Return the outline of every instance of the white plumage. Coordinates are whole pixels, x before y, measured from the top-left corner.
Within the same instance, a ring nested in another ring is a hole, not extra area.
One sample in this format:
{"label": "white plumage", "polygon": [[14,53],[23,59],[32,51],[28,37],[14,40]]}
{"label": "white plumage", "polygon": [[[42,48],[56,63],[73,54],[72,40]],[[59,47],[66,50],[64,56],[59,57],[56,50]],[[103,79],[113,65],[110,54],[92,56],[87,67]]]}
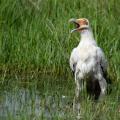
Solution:
{"label": "white plumage", "polygon": [[73,49],[70,58],[70,67],[74,73],[75,74],[76,92],[76,97],[79,97],[81,89],[82,89],[82,81],[85,80],[89,80],[96,81],[96,79],[99,83],[101,91],[100,96],[101,97],[105,95],[107,87],[107,83],[103,75],[106,71],[107,69],[107,61],[105,57],[103,52],[100,47],[99,48],[93,36],[93,34],[89,26],[89,21],[87,19],[83,18],[79,19],[71,19],[70,22],[74,22],[77,26],[76,29],[72,30],[71,32],[77,31],[80,32],[81,38],[81,39],[77,47]]}

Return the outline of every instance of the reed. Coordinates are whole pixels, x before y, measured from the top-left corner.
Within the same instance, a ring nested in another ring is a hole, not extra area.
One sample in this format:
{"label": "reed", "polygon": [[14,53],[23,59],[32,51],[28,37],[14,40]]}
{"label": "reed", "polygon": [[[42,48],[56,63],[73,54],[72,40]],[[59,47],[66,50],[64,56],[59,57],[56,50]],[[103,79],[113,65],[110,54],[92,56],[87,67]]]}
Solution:
{"label": "reed", "polygon": [[119,20],[120,22],[119,11],[120,11],[119,6],[119,1],[110,0],[108,1],[100,0],[102,1],[92,0],[94,1],[85,0],[87,1],[81,0],[76,0],[72,1],[66,0],[67,1],[61,0],[60,1],[54,0],[37,0],[32,2],[32,0],[5,0],[1,1],[0,8],[0,24],[1,28],[0,37],[0,68],[3,72],[4,70],[15,71],[19,70],[24,71],[38,70],[42,72],[64,73],[69,72],[69,59],[70,53],[73,47],[77,45],[79,41],[79,34],[70,34],[70,30],[72,26],[69,25],[68,20],[74,17],[74,18],[85,17],[89,19],[96,39],[98,43],[104,50],[111,65],[114,70],[115,74],[120,77],[120,71],[118,67],[120,63],[119,60],[120,56],[119,51],[120,53],[120,43],[119,41],[120,37]]}

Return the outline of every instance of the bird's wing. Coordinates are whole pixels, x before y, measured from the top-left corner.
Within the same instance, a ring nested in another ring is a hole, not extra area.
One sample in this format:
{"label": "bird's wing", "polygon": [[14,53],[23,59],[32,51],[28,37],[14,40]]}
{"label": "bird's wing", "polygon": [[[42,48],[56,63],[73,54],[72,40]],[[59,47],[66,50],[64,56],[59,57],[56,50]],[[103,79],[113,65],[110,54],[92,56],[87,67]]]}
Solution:
{"label": "bird's wing", "polygon": [[101,48],[98,47],[97,52],[98,59],[100,63],[101,68],[104,74],[105,73],[107,72],[107,67],[108,63],[107,65],[107,59],[105,57],[104,53]]}
{"label": "bird's wing", "polygon": [[72,51],[69,62],[70,64],[70,68],[71,68],[74,73],[75,71],[77,62],[76,64],[76,49],[75,47]]}
{"label": "bird's wing", "polygon": [[97,50],[98,55],[100,58],[100,64],[103,74],[104,78],[105,78],[107,83],[110,84],[112,84],[112,80],[111,80],[109,75],[108,74],[107,69],[108,63],[106,58],[105,57],[104,53],[101,48],[98,48],[98,52]]}

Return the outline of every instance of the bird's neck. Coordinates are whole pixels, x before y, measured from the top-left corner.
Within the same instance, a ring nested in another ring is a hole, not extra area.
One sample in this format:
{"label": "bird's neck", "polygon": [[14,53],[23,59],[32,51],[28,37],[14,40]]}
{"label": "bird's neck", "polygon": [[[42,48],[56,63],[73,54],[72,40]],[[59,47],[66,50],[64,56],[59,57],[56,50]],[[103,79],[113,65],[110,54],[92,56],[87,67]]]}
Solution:
{"label": "bird's neck", "polygon": [[94,40],[93,34],[91,30],[92,29],[85,29],[81,31],[81,40],[89,40],[87,39],[91,40]]}
{"label": "bird's neck", "polygon": [[92,29],[85,29],[80,32],[81,38],[79,45],[82,45],[85,44],[83,45],[92,44],[96,45],[96,41],[94,39],[93,34],[91,30]]}

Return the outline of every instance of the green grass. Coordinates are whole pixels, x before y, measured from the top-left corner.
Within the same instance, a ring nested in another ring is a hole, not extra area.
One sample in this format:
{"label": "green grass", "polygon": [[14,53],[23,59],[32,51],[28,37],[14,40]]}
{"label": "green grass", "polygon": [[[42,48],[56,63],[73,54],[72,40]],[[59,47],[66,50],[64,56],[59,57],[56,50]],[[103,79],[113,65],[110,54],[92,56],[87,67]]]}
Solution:
{"label": "green grass", "polygon": [[[71,18],[77,18],[84,17],[89,19],[96,40],[98,44],[104,51],[109,63],[109,67],[108,72],[113,81],[115,81],[112,87],[113,89],[112,94],[106,98],[104,102],[97,104],[94,111],[91,101],[84,101],[82,105],[84,106],[83,114],[85,120],[92,120],[96,119],[102,113],[102,118],[98,118],[104,120],[116,120],[120,119],[118,112],[119,102],[118,104],[117,99],[120,95],[119,89],[120,89],[120,39],[120,11],[119,4],[120,6],[120,1],[110,0],[90,0],[51,0],[41,0],[38,5],[37,0],[33,0],[36,5],[30,2],[31,0],[0,0],[0,75],[1,91],[8,88],[5,86],[9,87],[9,89],[13,87],[14,89],[21,86],[17,85],[22,77],[28,77],[22,81],[25,83],[27,79],[28,86],[32,85],[33,89],[38,83],[31,79],[33,78],[41,78],[41,74],[45,73],[55,75],[53,76],[61,75],[68,76],[65,78],[66,82],[65,86],[61,87],[68,89],[67,87],[72,80],[69,65],[69,58],[71,51],[79,42],[80,36],[78,33],[70,34],[72,27],[67,21]],[[55,113],[53,119],[57,120],[68,119],[73,120],[73,114],[71,109],[66,111],[66,118],[60,118],[59,113]],[[25,112],[21,112],[20,119],[27,120]],[[6,76],[15,76],[15,79],[11,80],[12,79],[7,80]],[[45,86],[46,90],[45,93],[50,92],[49,86]],[[11,113],[9,113],[9,117],[11,120],[13,119]],[[71,97],[74,94],[66,92],[66,96],[68,93]],[[74,91],[74,87],[69,90]],[[74,86],[74,80],[71,84]],[[52,80],[55,82],[56,80],[53,78]],[[54,86],[51,87],[54,88]]]}
{"label": "green grass", "polygon": [[103,48],[110,63],[110,64],[114,70],[115,74],[120,77],[119,72],[118,65],[120,64],[119,60],[120,56],[119,51],[120,53],[120,33],[119,24],[120,19],[119,14],[120,9],[119,8],[119,1],[115,2],[114,0],[109,0],[109,2],[102,0],[99,2],[96,0],[91,1],[87,0],[86,1],[82,0],[76,0],[72,1],[66,0],[67,1],[62,0],[58,1],[59,0],[41,0],[38,6],[35,7],[29,0],[5,0],[1,1],[0,8],[0,25],[1,29],[0,36],[0,69],[4,71],[5,70],[16,71],[20,70],[24,71],[29,70],[27,71],[34,70],[44,72],[66,73],[66,71],[69,71],[69,58],[71,50],[78,44],[79,40],[79,34],[75,33],[71,35],[70,33],[71,27],[68,21],[71,18],[76,18],[85,17],[89,19],[92,28],[94,32],[94,35],[99,45]]}

